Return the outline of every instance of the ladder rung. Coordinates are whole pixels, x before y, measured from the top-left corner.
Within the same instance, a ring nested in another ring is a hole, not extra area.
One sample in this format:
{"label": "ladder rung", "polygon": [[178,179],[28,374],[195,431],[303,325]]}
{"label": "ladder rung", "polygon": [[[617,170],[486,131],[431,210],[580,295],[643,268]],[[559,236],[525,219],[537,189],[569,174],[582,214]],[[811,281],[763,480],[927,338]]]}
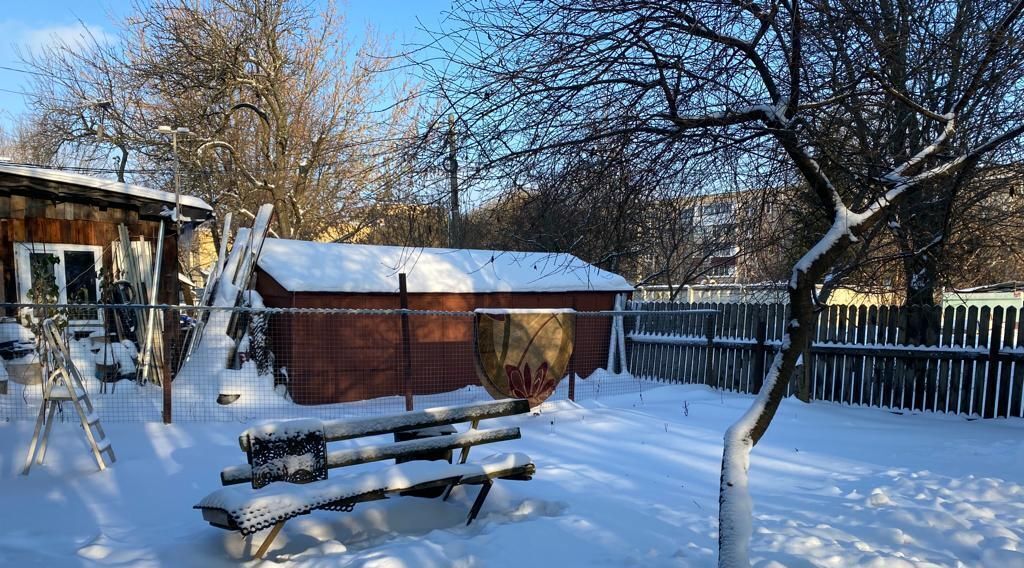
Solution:
{"label": "ladder rung", "polygon": [[81,399],[85,397],[85,391],[77,388],[74,391],[75,397],[73,398],[70,391],[65,386],[56,386],[51,389],[49,399],[66,400]]}
{"label": "ladder rung", "polygon": [[96,442],[97,451],[101,452],[110,450],[110,440],[105,438]]}

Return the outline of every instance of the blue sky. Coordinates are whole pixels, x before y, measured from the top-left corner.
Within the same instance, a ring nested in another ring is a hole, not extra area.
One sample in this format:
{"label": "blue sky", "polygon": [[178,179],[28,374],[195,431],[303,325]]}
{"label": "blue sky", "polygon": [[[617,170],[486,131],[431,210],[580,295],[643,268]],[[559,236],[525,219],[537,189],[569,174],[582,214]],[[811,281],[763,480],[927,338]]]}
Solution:
{"label": "blue sky", "polygon": [[[130,10],[131,0],[28,0],[5,3],[0,16],[0,126],[8,127],[25,109],[22,95],[17,93],[26,91],[29,75],[1,67],[24,68],[17,57],[17,49],[37,48],[51,42],[55,36],[78,38],[83,32],[83,23],[95,35],[113,30],[113,19],[123,18]],[[377,29],[380,34],[391,37],[394,46],[423,39],[418,30],[417,18],[430,27],[435,27],[450,6],[450,0],[349,0],[340,4],[346,14],[352,38],[358,40],[368,24]]]}

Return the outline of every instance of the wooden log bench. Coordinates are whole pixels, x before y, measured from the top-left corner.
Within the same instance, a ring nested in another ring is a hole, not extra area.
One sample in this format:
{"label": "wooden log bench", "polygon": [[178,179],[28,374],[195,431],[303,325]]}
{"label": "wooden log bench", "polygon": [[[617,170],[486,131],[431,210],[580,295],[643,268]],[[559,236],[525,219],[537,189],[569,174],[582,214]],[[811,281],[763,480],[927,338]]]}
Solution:
{"label": "wooden log bench", "polygon": [[[519,427],[479,429],[480,420],[530,412],[527,400],[503,400],[469,405],[435,408],[367,419],[323,421],[303,419],[272,422],[247,429],[239,436],[239,444],[249,463],[225,468],[220,475],[225,487],[211,493],[194,506],[211,525],[250,537],[263,529],[272,529],[252,556],[261,559],[288,520],[315,510],[350,511],[356,504],[402,495],[449,497],[453,488],[460,485],[482,486],[468,514],[467,526],[478,514],[495,479],[530,480],[536,468],[529,457],[522,453],[496,454],[477,462],[468,462],[469,449],[474,446],[521,438]],[[329,450],[327,443],[391,434],[395,441]],[[326,470],[394,459],[394,464],[328,477]],[[469,423],[469,428],[460,434],[453,425]],[[452,451],[461,450],[458,460],[453,460]]]}

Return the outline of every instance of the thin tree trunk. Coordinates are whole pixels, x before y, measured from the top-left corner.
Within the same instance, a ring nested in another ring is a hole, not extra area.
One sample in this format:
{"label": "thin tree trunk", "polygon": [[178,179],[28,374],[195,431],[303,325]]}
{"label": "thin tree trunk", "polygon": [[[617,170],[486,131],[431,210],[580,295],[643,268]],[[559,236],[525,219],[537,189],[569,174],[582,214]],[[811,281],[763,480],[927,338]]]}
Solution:
{"label": "thin tree trunk", "polygon": [[809,338],[814,317],[813,306],[805,285],[790,290],[792,315],[782,339],[782,348],[775,356],[766,374],[763,386],[754,402],[741,418],[728,429],[725,435],[720,484],[719,537],[719,567],[726,568],[749,566],[749,544],[752,533],[753,508],[747,485],[750,452],[766,431],[785,394],[802,347]]}
{"label": "thin tree trunk", "polygon": [[[767,371],[763,385],[751,407],[725,433],[720,483],[719,510],[719,568],[740,568],[749,566],[749,546],[752,533],[753,506],[748,487],[749,453],[766,432],[783,399],[803,348],[810,339],[816,318],[813,296],[815,285],[834,261],[852,242],[847,235],[835,241],[815,258],[810,258],[804,270],[795,267],[789,289],[791,316],[787,323],[780,348]],[[805,257],[815,253],[809,251]]]}

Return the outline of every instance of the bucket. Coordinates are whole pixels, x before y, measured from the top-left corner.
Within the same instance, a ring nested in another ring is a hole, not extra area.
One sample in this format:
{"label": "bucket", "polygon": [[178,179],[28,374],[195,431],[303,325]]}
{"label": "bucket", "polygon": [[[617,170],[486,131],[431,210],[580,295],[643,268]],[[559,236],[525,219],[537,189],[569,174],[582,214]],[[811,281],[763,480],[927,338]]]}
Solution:
{"label": "bucket", "polygon": [[25,358],[18,360],[5,361],[4,363],[10,380],[17,383],[25,385],[34,385],[41,384],[42,380],[42,367],[36,358],[32,357],[31,359]]}

